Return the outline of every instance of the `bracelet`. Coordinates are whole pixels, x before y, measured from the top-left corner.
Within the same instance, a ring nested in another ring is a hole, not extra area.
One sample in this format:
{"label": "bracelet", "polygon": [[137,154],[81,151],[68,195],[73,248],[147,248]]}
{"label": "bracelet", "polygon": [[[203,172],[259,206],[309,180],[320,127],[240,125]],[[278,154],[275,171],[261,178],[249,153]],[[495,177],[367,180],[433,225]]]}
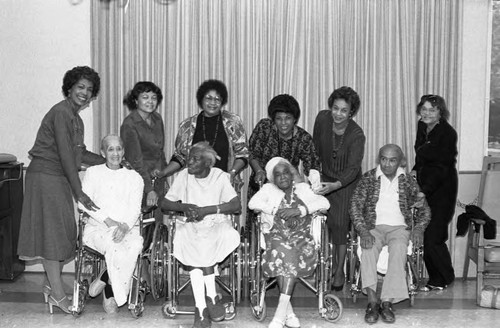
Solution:
{"label": "bracelet", "polygon": [[217,213],[215,214],[220,214],[220,209],[219,205],[216,206],[217,210]]}

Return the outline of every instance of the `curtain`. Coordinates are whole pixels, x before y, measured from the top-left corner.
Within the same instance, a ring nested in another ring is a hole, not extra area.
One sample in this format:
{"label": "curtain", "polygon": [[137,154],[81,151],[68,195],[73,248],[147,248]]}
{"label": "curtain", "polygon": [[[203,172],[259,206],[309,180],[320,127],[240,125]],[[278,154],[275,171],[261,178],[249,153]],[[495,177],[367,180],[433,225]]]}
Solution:
{"label": "curtain", "polygon": [[178,125],[182,120],[199,111],[195,97],[196,89],[203,80],[214,78],[224,81],[229,89],[229,100],[226,109],[241,115],[249,136],[259,119],[267,116],[267,105],[273,96],[282,93],[292,94],[301,105],[302,114],[298,124],[311,132],[317,112],[327,108],[327,98],[334,89],[344,85],[350,86],[360,94],[361,108],[355,119],[364,130],[367,138],[363,170],[374,167],[379,148],[386,143],[399,143],[408,157],[410,166],[413,162],[417,118],[414,110],[422,94],[441,94],[447,101],[451,114],[451,124],[457,128],[459,119],[460,62],[462,1],[448,0],[243,0],[189,0],[92,1],[92,60],[102,79],[102,90],[96,102],[97,112],[94,116],[95,146],[105,134],[118,132],[121,123],[128,111],[121,102],[126,93],[139,80],[151,80],[162,88],[164,100],[159,109],[166,126],[166,156],[170,158]]}

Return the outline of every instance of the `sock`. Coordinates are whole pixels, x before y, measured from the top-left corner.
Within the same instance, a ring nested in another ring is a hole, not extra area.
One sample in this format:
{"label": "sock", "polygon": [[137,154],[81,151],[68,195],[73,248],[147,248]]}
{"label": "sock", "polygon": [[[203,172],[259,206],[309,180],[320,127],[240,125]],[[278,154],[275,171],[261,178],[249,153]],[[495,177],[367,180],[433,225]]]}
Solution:
{"label": "sock", "polygon": [[206,290],[206,294],[212,301],[215,305],[216,290],[215,281],[215,274],[209,274],[211,275],[207,275],[203,276],[205,286]]}
{"label": "sock", "polygon": [[189,272],[191,281],[191,285],[195,302],[195,306],[199,309],[200,316],[203,321],[203,309],[206,308],[205,293],[205,287],[202,270],[200,269],[194,269]]}
{"label": "sock", "polygon": [[293,306],[292,308],[291,302],[289,302],[287,308],[286,314],[287,316],[294,313],[293,310]]}
{"label": "sock", "polygon": [[290,303],[290,299],[291,297],[290,295],[282,294],[281,292],[278,305],[275,313],[274,318],[279,320],[280,322],[284,322],[286,317],[287,311],[287,309]]}
{"label": "sock", "polygon": [[111,285],[107,283],[104,289],[105,296],[109,299],[109,298],[114,297],[114,293],[113,292],[112,287]]}
{"label": "sock", "polygon": [[104,272],[101,277],[100,280],[106,283],[107,285],[108,283],[109,277],[107,271],[107,270],[105,271]]}

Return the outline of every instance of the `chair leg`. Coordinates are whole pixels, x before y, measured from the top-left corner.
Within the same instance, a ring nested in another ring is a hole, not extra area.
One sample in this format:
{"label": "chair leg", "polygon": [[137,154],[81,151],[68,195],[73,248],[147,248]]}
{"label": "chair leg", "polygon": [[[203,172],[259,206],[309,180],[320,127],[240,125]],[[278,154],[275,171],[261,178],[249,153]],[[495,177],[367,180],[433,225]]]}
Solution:
{"label": "chair leg", "polygon": [[476,295],[476,304],[478,305],[480,304],[481,294],[482,291],[484,278],[483,273],[484,272],[477,272],[477,276]]}
{"label": "chair leg", "polygon": [[467,280],[469,268],[470,259],[468,255],[469,254],[466,254],[466,258],[464,264],[463,271],[463,275],[462,277],[463,281]]}

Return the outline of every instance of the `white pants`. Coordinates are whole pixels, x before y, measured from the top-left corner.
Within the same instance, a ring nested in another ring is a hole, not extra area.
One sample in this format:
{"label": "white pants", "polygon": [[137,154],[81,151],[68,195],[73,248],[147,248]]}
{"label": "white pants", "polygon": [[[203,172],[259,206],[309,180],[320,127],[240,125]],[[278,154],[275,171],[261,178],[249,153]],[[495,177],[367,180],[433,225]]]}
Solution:
{"label": "white pants", "polygon": [[116,303],[120,306],[126,303],[130,289],[130,282],[134,271],[138,256],[142,250],[143,244],[143,239],[140,235],[137,227],[134,227],[124,238],[120,243],[115,243],[112,238],[115,227],[106,228],[90,225],[86,225],[83,236],[83,243],[104,255],[108,273],[112,287],[114,296]]}

